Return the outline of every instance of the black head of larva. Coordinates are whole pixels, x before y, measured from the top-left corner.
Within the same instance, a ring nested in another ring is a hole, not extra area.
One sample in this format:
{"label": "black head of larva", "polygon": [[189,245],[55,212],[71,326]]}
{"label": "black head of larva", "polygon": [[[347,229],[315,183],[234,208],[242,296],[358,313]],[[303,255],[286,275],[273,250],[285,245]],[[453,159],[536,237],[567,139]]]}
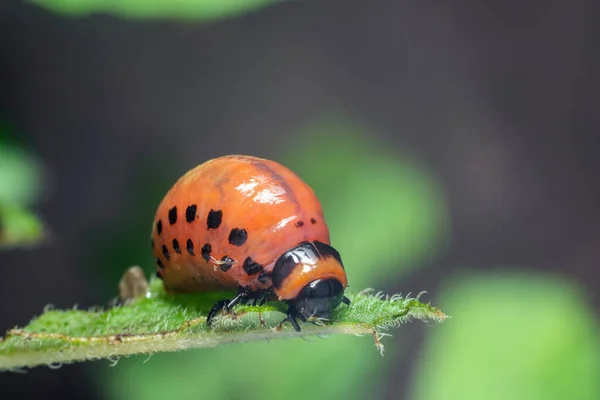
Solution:
{"label": "black head of larva", "polygon": [[344,293],[344,289],[341,283],[336,279],[318,279],[305,286],[294,300],[294,307],[300,318],[305,321],[311,317],[315,317],[329,319],[332,313],[342,302]]}

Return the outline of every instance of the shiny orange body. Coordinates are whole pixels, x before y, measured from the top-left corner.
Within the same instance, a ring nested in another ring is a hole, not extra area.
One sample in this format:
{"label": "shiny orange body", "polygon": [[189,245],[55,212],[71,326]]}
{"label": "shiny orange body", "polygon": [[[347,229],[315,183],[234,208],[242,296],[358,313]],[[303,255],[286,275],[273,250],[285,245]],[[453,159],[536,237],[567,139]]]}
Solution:
{"label": "shiny orange body", "polygon": [[[158,267],[157,272],[169,292],[219,291],[241,287],[256,291],[270,289],[272,285],[270,274],[277,259],[284,253],[302,242],[318,241],[326,244],[330,243],[329,231],[324,219],[320,203],[311,188],[289,169],[273,161],[248,156],[232,155],[211,160],[192,169],[179,179],[166,195],[157,210],[152,231],[152,246]],[[347,283],[344,269],[325,260],[313,268],[305,268],[288,277],[286,288],[276,295],[281,299],[294,298],[307,282],[320,277],[332,277],[338,279],[345,289]]]}

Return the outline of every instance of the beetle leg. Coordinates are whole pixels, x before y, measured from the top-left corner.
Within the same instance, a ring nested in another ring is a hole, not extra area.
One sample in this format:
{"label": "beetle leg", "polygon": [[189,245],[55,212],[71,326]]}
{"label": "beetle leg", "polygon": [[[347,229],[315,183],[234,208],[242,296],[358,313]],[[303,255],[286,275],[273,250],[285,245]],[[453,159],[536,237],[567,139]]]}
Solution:
{"label": "beetle leg", "polygon": [[246,304],[250,296],[247,290],[243,288],[240,288],[237,295],[231,300],[228,299],[219,301],[216,302],[207,316],[207,325],[210,326],[214,318],[220,311],[224,310],[227,312],[231,311],[232,308],[239,304]]}
{"label": "beetle leg", "polygon": [[301,329],[295,317],[293,316],[288,316],[287,318],[294,328],[296,332],[300,332],[301,330]]}
{"label": "beetle leg", "polygon": [[342,300],[343,303],[349,306],[351,302],[345,295]]}
{"label": "beetle leg", "polygon": [[217,301],[213,306],[210,312],[208,313],[206,322],[208,326],[211,326],[212,321],[215,316],[218,313],[222,310],[226,308],[226,307],[230,301],[231,300],[220,300],[222,301]]}
{"label": "beetle leg", "polygon": [[232,308],[238,304],[243,304],[247,303],[249,296],[248,292],[244,290],[240,289],[240,290],[234,299],[228,302],[224,309],[229,312]]}
{"label": "beetle leg", "polygon": [[250,292],[249,295],[251,298],[248,303],[249,304],[253,306],[260,306],[265,305],[270,295],[270,291],[261,290],[259,290],[255,292]]}
{"label": "beetle leg", "polygon": [[267,302],[269,295],[268,291],[267,293],[264,293],[261,297],[257,299],[257,305],[260,306],[265,305]]}
{"label": "beetle leg", "polygon": [[[207,325],[210,326],[215,316],[223,310],[227,312],[231,311],[233,307],[239,304],[246,304],[259,305],[265,305],[271,293],[268,291],[261,291],[253,292],[248,289],[240,287],[236,296],[231,300],[227,299],[216,302],[207,317]],[[293,322],[290,320],[295,329],[299,331],[298,324],[294,318]]]}
{"label": "beetle leg", "polygon": [[289,305],[287,313],[287,317],[279,324],[279,328],[280,327],[288,320],[293,327],[296,332],[300,332],[301,330],[296,318],[297,317],[295,308],[293,305]]}
{"label": "beetle leg", "polygon": [[249,295],[244,289],[240,289],[237,295],[231,300],[227,299],[225,300],[217,301],[212,308],[207,317],[207,325],[210,326],[214,317],[221,311],[224,310],[227,312],[231,311],[232,308],[239,304],[245,304],[248,300]]}
{"label": "beetle leg", "polygon": [[287,321],[289,321],[293,327],[296,332],[300,332],[301,330],[301,329],[295,316],[289,315],[280,323],[280,326]]}

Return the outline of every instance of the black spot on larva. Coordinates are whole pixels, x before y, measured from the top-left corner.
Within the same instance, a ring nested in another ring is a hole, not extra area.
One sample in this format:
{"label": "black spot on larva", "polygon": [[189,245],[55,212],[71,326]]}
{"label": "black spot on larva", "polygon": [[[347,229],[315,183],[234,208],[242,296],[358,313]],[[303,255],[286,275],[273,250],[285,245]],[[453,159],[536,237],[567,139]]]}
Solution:
{"label": "black spot on larva", "polygon": [[162,280],[163,280],[162,276],[159,271],[156,271],[156,277]]}
{"label": "black spot on larva", "polygon": [[262,265],[257,263],[249,257],[247,257],[244,262],[243,267],[244,270],[247,275],[254,275],[261,271],[262,271],[263,267]]}
{"label": "black spot on larva", "polygon": [[163,269],[164,269],[164,265],[162,261],[158,258],[156,259],[156,263],[158,267],[158,268]]}
{"label": "black spot on larva", "polygon": [[222,218],[223,214],[222,210],[215,210],[211,209],[207,217],[207,228],[210,229],[217,229],[220,225],[222,221]]}
{"label": "black spot on larva", "polygon": [[205,243],[207,244],[204,244],[201,250],[202,256],[204,260],[208,261],[210,258],[210,254],[212,250],[211,246],[209,243]]}
{"label": "black spot on larva", "polygon": [[168,250],[166,246],[167,245],[163,245],[162,247],[162,251],[164,256],[167,261],[170,259],[170,255]]}
{"label": "black spot on larva", "polygon": [[175,205],[173,208],[169,209],[168,214],[168,218],[170,225],[172,225],[176,223],[177,219],[177,208]]}
{"label": "black spot on larva", "polygon": [[304,226],[304,222],[302,221],[297,221],[294,225],[297,227],[302,227]]}
{"label": "black spot on larva", "polygon": [[233,266],[234,260],[227,256],[225,256],[220,260],[223,262],[220,266],[221,271],[226,272]]}
{"label": "black spot on larva", "polygon": [[187,239],[186,246],[186,248],[189,254],[193,256],[195,255],[194,249],[194,245],[192,239]]}
{"label": "black spot on larva", "polygon": [[158,220],[156,224],[156,229],[159,236],[162,232],[162,221],[160,220]]}
{"label": "black spot on larva", "polygon": [[237,246],[241,246],[246,242],[247,238],[247,231],[244,229],[235,228],[231,230],[231,231],[228,239],[230,244]]}
{"label": "black spot on larva", "polygon": [[173,239],[172,243],[174,251],[179,254],[181,254],[181,250],[177,239]]}
{"label": "black spot on larva", "polygon": [[271,277],[269,273],[267,273],[264,271],[262,271],[258,278],[258,281],[263,284],[267,285],[271,281]]}
{"label": "black spot on larva", "polygon": [[189,223],[193,222],[195,220],[196,216],[197,209],[197,205],[193,204],[194,205],[189,205],[186,209],[186,221]]}
{"label": "black spot on larva", "polygon": [[315,222],[317,222],[315,218],[311,218],[310,221],[312,225],[313,223],[313,225],[317,223]]}

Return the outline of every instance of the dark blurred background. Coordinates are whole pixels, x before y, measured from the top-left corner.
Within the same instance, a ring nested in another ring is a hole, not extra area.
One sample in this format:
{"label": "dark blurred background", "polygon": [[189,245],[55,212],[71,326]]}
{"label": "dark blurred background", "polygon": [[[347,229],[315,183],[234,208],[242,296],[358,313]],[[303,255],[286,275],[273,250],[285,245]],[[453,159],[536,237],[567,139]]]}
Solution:
{"label": "dark blurred background", "polygon": [[456,5],[428,2],[331,0],[327,1],[284,1],[216,19],[139,19],[133,14],[74,15],[15,1],[0,2],[0,144],[4,143],[4,158],[21,148],[36,159],[43,189],[30,203],[51,232],[48,240],[34,249],[17,248],[0,253],[0,330],[25,324],[48,303],[61,307],[103,305],[115,294],[117,281],[125,268],[138,263],[150,274],[153,268],[148,242],[154,210],[172,183],[191,167],[220,155],[242,153],[274,159],[292,168],[313,187],[322,200],[334,243],[343,255],[354,291],[370,286],[389,293],[428,291],[427,299],[453,317],[441,325],[407,324],[385,338],[386,356],[380,357],[369,338],[331,338],[313,343],[298,340],[193,351],[125,359],[112,368],[107,361],[0,374],[0,398],[149,398],[241,398],[526,399],[600,399],[600,294],[599,75],[600,29],[592,0],[528,2],[471,1]]}

